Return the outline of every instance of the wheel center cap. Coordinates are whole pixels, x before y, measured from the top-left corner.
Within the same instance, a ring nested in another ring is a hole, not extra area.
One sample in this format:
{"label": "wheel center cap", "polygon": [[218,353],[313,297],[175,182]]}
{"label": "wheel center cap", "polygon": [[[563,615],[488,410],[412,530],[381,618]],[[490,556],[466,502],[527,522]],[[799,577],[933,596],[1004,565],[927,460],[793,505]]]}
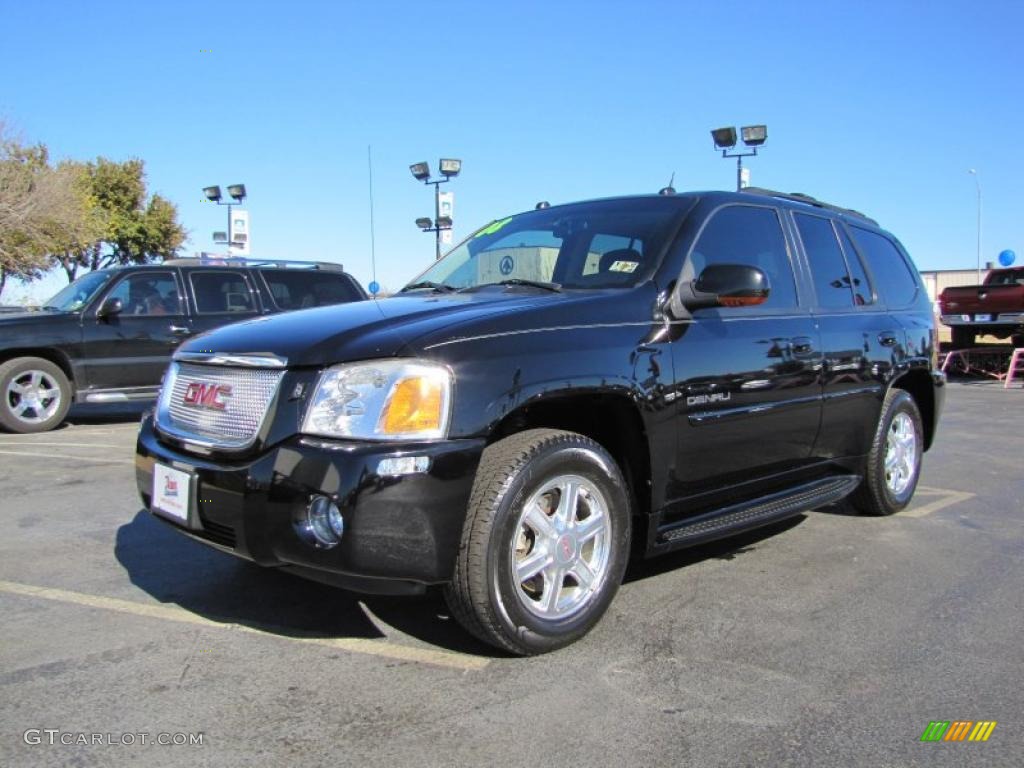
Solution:
{"label": "wheel center cap", "polygon": [[565,565],[570,563],[575,560],[577,552],[577,543],[575,538],[571,533],[566,533],[558,538],[555,545],[555,558],[560,564]]}

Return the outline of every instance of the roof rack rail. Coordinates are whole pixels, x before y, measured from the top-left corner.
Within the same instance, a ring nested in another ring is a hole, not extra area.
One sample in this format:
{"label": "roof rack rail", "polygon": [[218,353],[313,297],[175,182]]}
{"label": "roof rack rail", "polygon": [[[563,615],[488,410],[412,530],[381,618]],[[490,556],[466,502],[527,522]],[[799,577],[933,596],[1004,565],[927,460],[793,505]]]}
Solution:
{"label": "roof rack rail", "polygon": [[803,193],[785,193],[770,189],[755,187],[745,187],[742,192],[779,198],[802,203],[862,219],[874,225],[879,226],[877,221],[856,210],[830,204]]}
{"label": "roof rack rail", "polygon": [[342,264],[329,262],[280,260],[270,259],[256,259],[241,257],[231,257],[210,255],[199,257],[186,257],[176,258],[164,261],[163,265],[182,266],[215,265],[256,267],[263,267],[270,266],[282,268],[288,268],[311,269],[325,271],[344,271]]}

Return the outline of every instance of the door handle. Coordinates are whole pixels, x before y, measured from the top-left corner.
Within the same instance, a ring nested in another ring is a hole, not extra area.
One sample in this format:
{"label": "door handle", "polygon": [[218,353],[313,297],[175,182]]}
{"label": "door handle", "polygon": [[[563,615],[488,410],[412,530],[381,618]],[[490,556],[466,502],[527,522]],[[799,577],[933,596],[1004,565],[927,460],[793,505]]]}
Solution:
{"label": "door handle", "polygon": [[881,345],[887,347],[891,347],[896,345],[898,341],[897,336],[892,331],[884,331],[878,334],[878,340]]}
{"label": "door handle", "polygon": [[185,326],[180,326],[172,324],[169,329],[172,334],[179,335],[190,335],[191,332],[189,328]]}
{"label": "door handle", "polygon": [[790,340],[790,344],[791,350],[794,355],[806,355],[813,352],[813,340],[808,337],[795,337]]}

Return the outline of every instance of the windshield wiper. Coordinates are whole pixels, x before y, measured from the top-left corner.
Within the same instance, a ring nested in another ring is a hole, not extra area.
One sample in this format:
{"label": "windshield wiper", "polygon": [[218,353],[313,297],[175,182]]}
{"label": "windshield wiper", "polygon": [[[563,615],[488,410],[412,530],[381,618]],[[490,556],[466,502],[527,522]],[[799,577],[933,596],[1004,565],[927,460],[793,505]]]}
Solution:
{"label": "windshield wiper", "polygon": [[459,290],[466,291],[493,285],[506,286],[526,286],[539,288],[555,292],[562,292],[561,284],[552,282],[537,281],[519,278],[510,278],[501,281],[479,284]]}
{"label": "windshield wiper", "polygon": [[443,283],[438,283],[430,281],[422,281],[405,286],[400,292],[405,292],[420,289],[431,289],[435,291],[446,293],[452,292],[456,290],[454,287]]}

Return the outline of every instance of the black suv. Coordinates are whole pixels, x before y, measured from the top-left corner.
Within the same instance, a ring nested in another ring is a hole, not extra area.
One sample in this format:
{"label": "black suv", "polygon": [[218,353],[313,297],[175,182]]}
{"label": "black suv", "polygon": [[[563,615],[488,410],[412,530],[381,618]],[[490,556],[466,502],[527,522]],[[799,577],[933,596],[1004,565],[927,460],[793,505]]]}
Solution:
{"label": "black suv", "polygon": [[909,504],[941,410],[944,378],[935,369],[935,336],[930,303],[912,262],[898,241],[865,216],[803,196],[750,190],[610,199],[544,208],[497,220],[477,232],[391,298],[234,325],[183,346],[174,356],[154,414],[143,420],[137,444],[137,480],[142,499],[155,515],[194,538],[257,563],[363,592],[413,593],[442,584],[452,612],[471,633],[512,653],[535,654],[568,644],[593,627],[614,597],[632,549],[651,556],[767,524],[846,497],[865,514],[891,514]]}
{"label": "black suv", "polygon": [[102,403],[154,398],[172,353],[182,340],[229,323],[282,311],[366,299],[362,287],[337,264],[314,262],[258,261],[232,258],[171,260],[158,265],[143,265],[99,270],[87,274],[67,286],[37,311],[0,315],[0,425],[10,431],[24,433],[50,430],[62,423],[72,401]]}

